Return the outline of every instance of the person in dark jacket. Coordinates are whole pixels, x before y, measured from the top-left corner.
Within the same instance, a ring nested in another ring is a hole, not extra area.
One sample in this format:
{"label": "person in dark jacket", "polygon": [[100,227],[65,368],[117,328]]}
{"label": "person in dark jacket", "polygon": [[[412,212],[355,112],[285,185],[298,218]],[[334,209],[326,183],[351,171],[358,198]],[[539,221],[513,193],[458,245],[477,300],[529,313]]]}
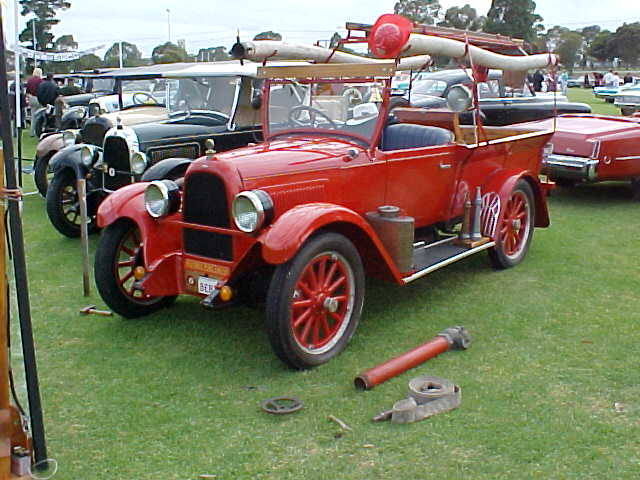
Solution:
{"label": "person in dark jacket", "polygon": [[537,92],[541,92],[542,90],[542,84],[544,80],[544,77],[540,70],[536,70],[536,71],[533,76],[533,83],[534,91]]}
{"label": "person in dark jacket", "polygon": [[37,97],[40,104],[44,106],[51,105],[53,106],[57,97],[59,96],[59,88],[53,79],[53,74],[48,74],[46,78],[37,88]]}

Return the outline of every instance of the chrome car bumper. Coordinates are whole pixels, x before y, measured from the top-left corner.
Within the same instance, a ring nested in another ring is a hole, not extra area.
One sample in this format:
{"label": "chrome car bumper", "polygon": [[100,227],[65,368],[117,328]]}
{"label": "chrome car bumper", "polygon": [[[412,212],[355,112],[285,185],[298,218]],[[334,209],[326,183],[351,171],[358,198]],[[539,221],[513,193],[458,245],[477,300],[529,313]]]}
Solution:
{"label": "chrome car bumper", "polygon": [[562,178],[576,180],[586,180],[590,181],[597,178],[596,167],[599,162],[595,159],[590,158],[556,154],[552,154],[542,161],[542,172],[552,178]]}

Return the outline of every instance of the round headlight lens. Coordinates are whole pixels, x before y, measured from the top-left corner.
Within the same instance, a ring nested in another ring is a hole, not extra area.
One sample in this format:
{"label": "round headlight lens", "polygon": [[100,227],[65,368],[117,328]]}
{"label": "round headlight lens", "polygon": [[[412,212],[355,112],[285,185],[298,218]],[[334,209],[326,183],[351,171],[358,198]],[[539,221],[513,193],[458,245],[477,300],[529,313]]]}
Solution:
{"label": "round headlight lens", "polygon": [[179,188],[177,184],[170,180],[152,181],[146,188],[144,194],[144,199],[145,207],[149,215],[154,218],[159,218],[165,216],[178,210],[179,204]]}
{"label": "round headlight lens", "polygon": [[80,152],[80,156],[82,164],[88,167],[89,167],[93,164],[94,156],[94,150],[87,146],[82,147],[82,148]]}
{"label": "round headlight lens", "polygon": [[76,131],[70,130],[65,130],[62,135],[63,143],[65,147],[68,147],[75,144],[76,143],[77,135]]}
{"label": "round headlight lens", "polygon": [[247,191],[237,194],[233,202],[232,208],[232,212],[235,224],[241,231],[249,233],[256,231],[261,227],[272,213],[273,205],[271,199],[267,193],[259,190]]}
{"label": "round headlight lens", "polygon": [[145,154],[141,152],[134,152],[131,157],[131,169],[134,174],[141,174],[145,171],[147,164],[147,159]]}

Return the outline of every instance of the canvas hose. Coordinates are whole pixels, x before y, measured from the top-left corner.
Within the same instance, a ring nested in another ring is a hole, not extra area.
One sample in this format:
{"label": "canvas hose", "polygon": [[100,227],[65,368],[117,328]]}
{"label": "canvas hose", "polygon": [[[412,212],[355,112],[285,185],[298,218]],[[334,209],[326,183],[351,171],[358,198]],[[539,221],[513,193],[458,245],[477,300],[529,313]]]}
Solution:
{"label": "canvas hose", "polygon": [[392,423],[402,424],[411,423],[428,418],[437,414],[449,411],[459,407],[461,400],[461,388],[450,381],[439,377],[429,376],[421,376],[412,379],[409,383],[407,398],[397,401],[390,410],[383,412],[372,419],[376,422],[390,419]]}

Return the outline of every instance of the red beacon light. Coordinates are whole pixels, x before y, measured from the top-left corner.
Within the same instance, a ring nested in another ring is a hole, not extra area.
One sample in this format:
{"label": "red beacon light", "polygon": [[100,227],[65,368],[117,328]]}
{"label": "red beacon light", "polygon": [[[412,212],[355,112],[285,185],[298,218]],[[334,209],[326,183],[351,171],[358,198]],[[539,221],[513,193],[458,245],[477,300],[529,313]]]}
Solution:
{"label": "red beacon light", "polygon": [[368,40],[369,51],[377,58],[397,58],[408,40],[413,27],[413,25],[411,21],[401,16],[393,14],[387,14],[380,16],[372,28]]}

